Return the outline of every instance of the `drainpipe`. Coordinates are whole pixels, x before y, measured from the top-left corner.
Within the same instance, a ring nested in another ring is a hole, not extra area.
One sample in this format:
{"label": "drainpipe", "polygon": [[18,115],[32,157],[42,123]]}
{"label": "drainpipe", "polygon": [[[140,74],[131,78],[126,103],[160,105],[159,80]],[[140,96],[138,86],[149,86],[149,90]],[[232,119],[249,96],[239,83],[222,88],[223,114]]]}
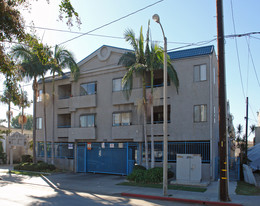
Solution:
{"label": "drainpipe", "polygon": [[210,118],[209,124],[210,142],[210,179],[213,179],[214,173],[213,171],[214,167],[214,162],[215,162],[213,158],[213,111],[212,113],[213,107],[213,89],[213,84],[214,84],[212,80],[212,75],[214,75],[212,71],[212,55],[209,55],[210,61],[209,70],[210,82],[209,80],[210,88],[210,97],[209,114]]}

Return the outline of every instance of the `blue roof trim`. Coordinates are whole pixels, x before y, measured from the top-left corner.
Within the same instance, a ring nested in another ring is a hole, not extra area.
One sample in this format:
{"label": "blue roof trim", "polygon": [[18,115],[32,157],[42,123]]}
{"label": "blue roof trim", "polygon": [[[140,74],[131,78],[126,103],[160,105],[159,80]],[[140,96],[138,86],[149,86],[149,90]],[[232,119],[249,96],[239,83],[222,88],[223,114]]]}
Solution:
{"label": "blue roof trim", "polygon": [[171,60],[186,58],[191,57],[199,56],[203,55],[207,55],[212,54],[214,50],[214,46],[212,45],[208,46],[207,46],[195,48],[184,50],[176,51],[172,52],[168,52],[168,54]]}

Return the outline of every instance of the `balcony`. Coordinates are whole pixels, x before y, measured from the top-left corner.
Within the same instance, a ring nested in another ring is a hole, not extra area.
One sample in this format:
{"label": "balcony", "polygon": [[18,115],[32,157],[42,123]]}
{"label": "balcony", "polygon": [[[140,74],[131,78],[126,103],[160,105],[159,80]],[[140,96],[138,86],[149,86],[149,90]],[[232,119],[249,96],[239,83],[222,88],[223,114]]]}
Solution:
{"label": "balcony", "polygon": [[112,127],[112,139],[118,139],[116,140],[127,139],[125,140],[131,139],[138,140],[142,140],[143,134],[143,129],[142,125],[131,125],[127,126],[120,126]]}
{"label": "balcony", "polygon": [[69,100],[70,111],[74,111],[78,108],[83,108],[96,107],[96,94],[92,94],[94,95],[87,95],[81,96],[71,97]]}
{"label": "balcony", "polygon": [[[163,136],[164,132],[163,134],[163,123],[159,124],[153,124],[153,132],[154,136]],[[147,135],[150,136],[151,134],[151,124],[147,124]]]}
{"label": "balcony", "polygon": [[96,128],[94,127],[90,127],[86,128],[70,128],[69,133],[69,141],[73,141],[73,142],[77,139],[89,139],[87,140],[92,139],[90,140],[96,139]]}
{"label": "balcony", "polygon": [[64,108],[68,108],[69,106],[69,98],[65,98],[67,99],[61,99],[57,100],[57,108],[61,108],[59,109]]}
{"label": "balcony", "polygon": [[59,137],[69,137],[69,129],[71,128],[62,127],[58,127],[56,131],[57,131],[56,136]]}
{"label": "balcony", "polygon": [[140,88],[138,89],[133,89],[131,93],[131,97],[130,95],[129,100],[127,100],[123,93],[123,91],[119,91],[115,92],[112,93],[112,103],[113,105],[124,104],[134,103],[136,106],[138,103],[138,101],[142,99],[142,89]]}

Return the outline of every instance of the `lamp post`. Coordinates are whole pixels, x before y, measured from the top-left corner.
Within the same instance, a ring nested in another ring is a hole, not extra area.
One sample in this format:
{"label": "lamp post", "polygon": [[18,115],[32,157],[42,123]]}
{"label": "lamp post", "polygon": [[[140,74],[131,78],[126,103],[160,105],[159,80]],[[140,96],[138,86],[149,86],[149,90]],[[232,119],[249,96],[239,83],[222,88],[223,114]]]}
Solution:
{"label": "lamp post", "polygon": [[164,119],[163,128],[164,133],[163,144],[163,195],[166,196],[167,196],[168,183],[168,141],[167,122],[168,121],[167,114],[167,39],[165,36],[163,28],[160,22],[160,19],[158,14],[154,14],[152,18],[156,22],[160,25],[163,34],[164,40],[164,78],[163,97],[163,109],[164,107],[163,114]]}

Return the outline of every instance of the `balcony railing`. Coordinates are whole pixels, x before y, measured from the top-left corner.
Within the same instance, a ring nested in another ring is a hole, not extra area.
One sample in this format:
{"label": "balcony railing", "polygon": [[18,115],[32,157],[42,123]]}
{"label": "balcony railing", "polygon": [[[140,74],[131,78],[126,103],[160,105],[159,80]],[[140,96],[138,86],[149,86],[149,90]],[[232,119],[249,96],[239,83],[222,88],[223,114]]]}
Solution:
{"label": "balcony railing", "polygon": [[69,141],[74,141],[76,139],[89,139],[87,140],[92,139],[90,140],[96,139],[96,128],[94,127],[87,127],[85,128],[70,128],[69,131]]}
{"label": "balcony railing", "polygon": [[112,127],[112,138],[115,139],[128,139],[141,140],[143,135],[143,129],[142,125],[131,125],[127,126],[120,126]]}

